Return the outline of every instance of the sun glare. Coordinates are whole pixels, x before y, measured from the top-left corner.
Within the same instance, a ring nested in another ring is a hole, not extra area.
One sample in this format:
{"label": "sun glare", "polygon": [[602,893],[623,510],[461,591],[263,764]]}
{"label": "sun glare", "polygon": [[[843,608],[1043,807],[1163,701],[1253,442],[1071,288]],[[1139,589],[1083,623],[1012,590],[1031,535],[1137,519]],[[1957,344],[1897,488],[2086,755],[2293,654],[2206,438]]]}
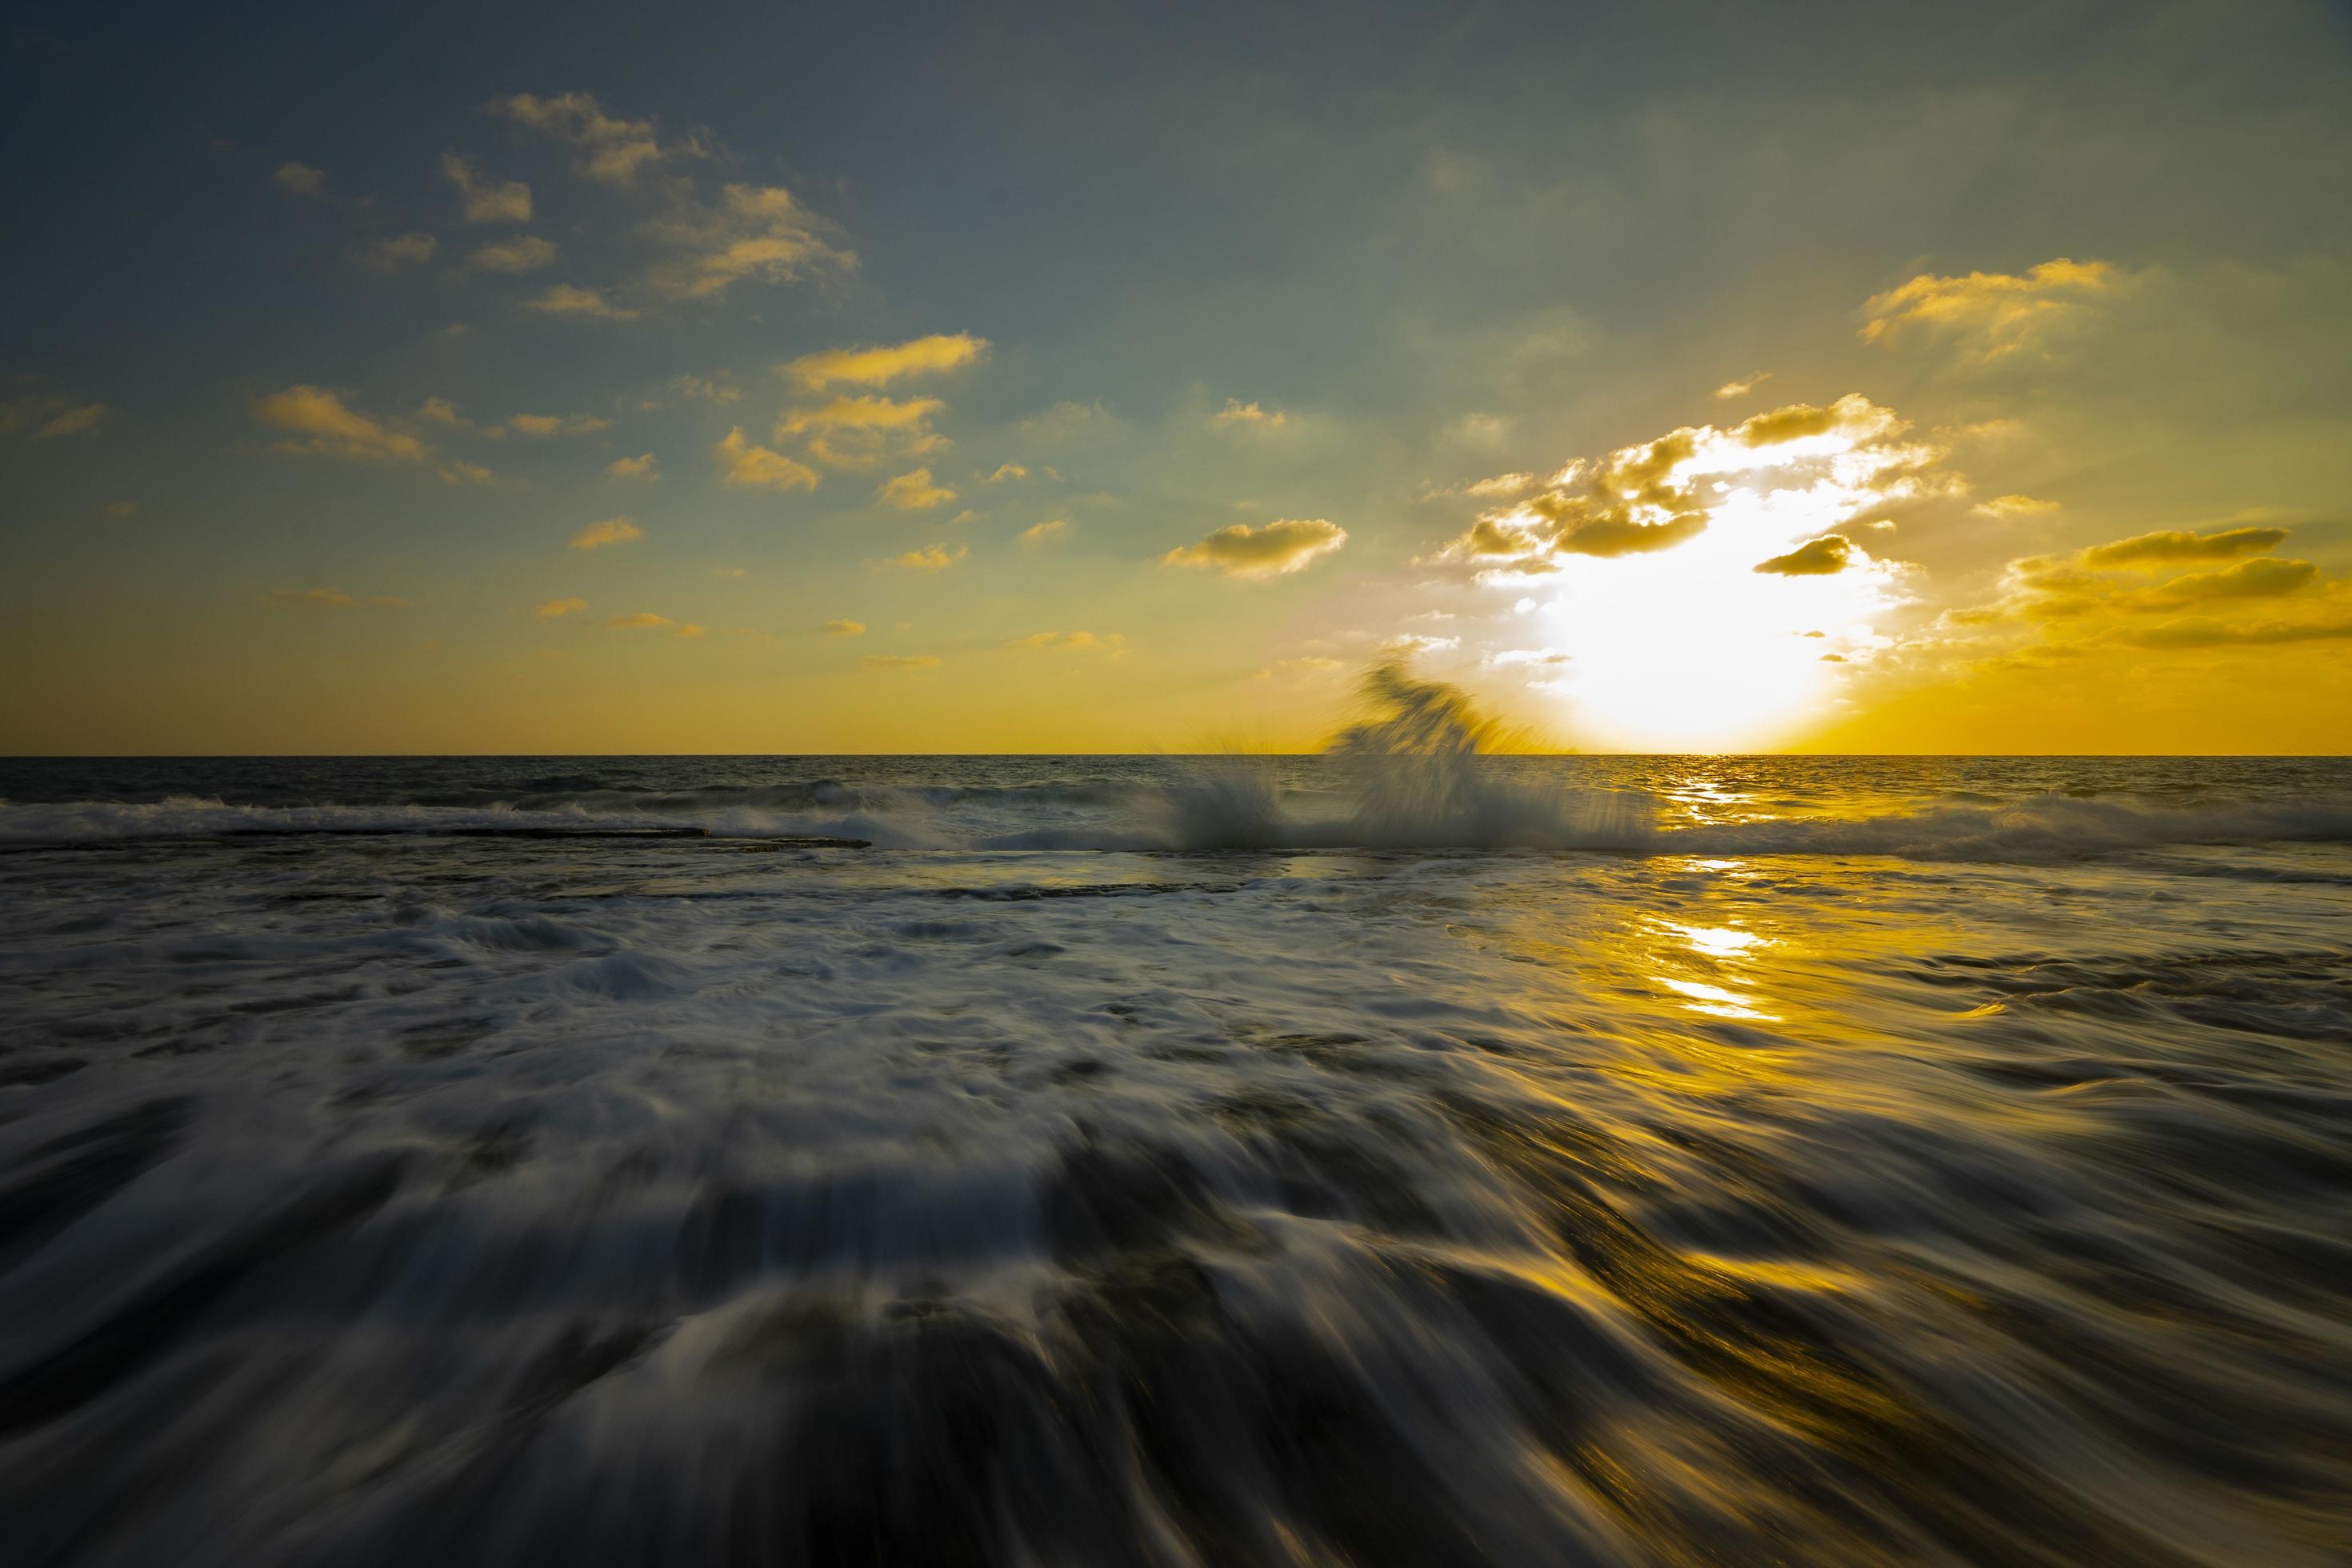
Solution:
{"label": "sun glare", "polygon": [[1716,432],[1673,477],[1697,489],[1707,521],[1704,532],[1674,549],[1609,559],[1565,556],[1542,610],[1545,640],[1571,658],[1548,689],[1570,705],[1572,726],[1592,744],[1633,751],[1704,752],[1759,749],[1779,742],[1838,701],[1843,681],[1885,644],[1874,626],[1902,600],[1902,567],[1873,559],[1854,537],[1834,570],[1776,574],[1758,567],[1845,528],[1870,508],[1904,492],[1907,479],[1881,482],[1911,461],[1909,448],[1864,443],[1881,430],[1833,431],[1755,450]]}

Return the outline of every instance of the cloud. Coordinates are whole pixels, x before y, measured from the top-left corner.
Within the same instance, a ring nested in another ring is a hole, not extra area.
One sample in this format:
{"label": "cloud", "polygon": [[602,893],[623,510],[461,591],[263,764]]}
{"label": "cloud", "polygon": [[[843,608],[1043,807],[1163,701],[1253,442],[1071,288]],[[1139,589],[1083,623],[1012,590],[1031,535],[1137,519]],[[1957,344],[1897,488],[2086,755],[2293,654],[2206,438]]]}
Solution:
{"label": "cloud", "polygon": [[897,401],[885,397],[860,395],[835,398],[824,405],[789,410],[780,419],[773,435],[780,441],[797,436],[807,437],[810,455],[835,467],[870,467],[886,455],[905,458],[921,455],[950,444],[929,429],[929,419],[947,406],[938,399],[926,397]]}
{"label": "cloud", "polygon": [[2132,629],[2120,634],[2120,641],[2149,649],[2190,649],[2281,646],[2311,642],[2352,640],[2352,617],[2340,617],[2325,621],[2296,623],[2270,623],[2235,627],[2203,618],[2186,619],[2150,628]]}
{"label": "cloud", "polygon": [[699,624],[686,623],[677,626],[673,635],[679,637],[698,637],[706,635],[707,628]]}
{"label": "cloud", "polygon": [[1066,521],[1056,519],[1038,522],[1023,531],[1018,539],[1021,543],[1034,546],[1061,536],[1066,530]]}
{"label": "cloud", "polygon": [[100,424],[114,411],[101,402],[81,402],[71,396],[51,393],[31,393],[0,403],[0,434],[26,436],[34,439],[51,439],[95,433]]}
{"label": "cloud", "polygon": [[606,466],[605,472],[616,478],[632,479],[658,479],[658,461],[655,454],[647,453],[633,458],[625,456],[615,459]]}
{"label": "cloud", "polygon": [[360,263],[370,270],[387,273],[430,262],[438,252],[438,241],[431,235],[420,231],[373,240],[362,248]]}
{"label": "cloud", "polygon": [[552,264],[558,253],[557,248],[551,242],[534,236],[522,236],[478,247],[468,258],[467,265],[475,269],[518,276]]}
{"label": "cloud", "polygon": [[607,300],[600,290],[566,284],[557,284],[525,303],[525,308],[546,314],[611,320],[631,320],[639,313],[634,309],[618,306]]}
{"label": "cloud", "polygon": [[569,614],[583,611],[589,607],[586,600],[577,597],[568,597],[549,600],[540,605],[535,612],[536,617],[543,619],[560,618]]}
{"label": "cloud", "polygon": [[748,443],[740,426],[732,429],[714,448],[724,483],[737,487],[787,491],[796,488],[814,490],[820,482],[820,475],[811,468],[773,450]]}
{"label": "cloud", "polygon": [[278,443],[278,449],[362,460],[389,461],[420,461],[427,455],[424,443],[413,436],[346,406],[336,394],[303,384],[256,400],[252,412],[263,422],[295,437]]}
{"label": "cloud", "polygon": [[2242,527],[2204,533],[2175,530],[2154,531],[2088,548],[2079,557],[2084,563],[2094,566],[2126,566],[2177,562],[2227,559],[2235,555],[2254,553],[2273,548],[2287,538],[2288,530],[2273,527]]}
{"label": "cloud", "polygon": [[819,629],[825,635],[835,637],[856,637],[864,635],[868,629],[864,623],[853,619],[842,618],[824,622]]}
{"label": "cloud", "polygon": [[2186,575],[2170,580],[2154,591],[2147,602],[2156,605],[2173,606],[2223,600],[2273,598],[2297,594],[2313,582],[2318,570],[2312,562],[2266,557],[2244,561],[2220,571]]}
{"label": "cloud", "polygon": [[940,657],[929,655],[869,655],[863,658],[863,663],[870,668],[908,670],[938,668],[941,662]]}
{"label": "cloud", "polygon": [[1345,530],[1325,520],[1280,520],[1256,527],[1238,523],[1216,531],[1192,544],[1170,551],[1158,559],[1162,566],[1212,567],[1235,577],[1256,580],[1295,573],[1341,548],[1348,537]]}
{"label": "cloud", "polygon": [[1714,390],[1713,396],[1718,400],[1730,400],[1744,396],[1766,381],[1771,379],[1772,372],[1759,371],[1741,379],[1727,382]]}
{"label": "cloud", "polygon": [[[1985,626],[2009,621],[2048,622],[2077,621],[2095,615],[2137,616],[2210,605],[2259,602],[2295,596],[2319,584],[2317,567],[2308,561],[2258,556],[2217,571],[2188,574],[2150,587],[2130,574],[2168,561],[2224,558],[2231,549],[2263,548],[2284,537],[2284,530],[2246,529],[2212,534],[2153,534],[2092,548],[2066,557],[2033,556],[2011,561],[2003,580],[2004,595],[1992,604],[1948,611],[1945,621],[1959,626]],[[2231,538],[2235,533],[2261,536],[2251,540]]]}
{"label": "cloud", "polygon": [[1279,410],[1268,411],[1254,401],[1245,404],[1229,396],[1223,408],[1212,416],[1212,422],[1218,425],[1257,427],[1270,429],[1280,427],[1286,423],[1286,415]]}
{"label": "cloud", "polygon": [[1256,670],[1253,679],[1267,680],[1282,675],[1308,676],[1327,673],[1343,668],[1342,660],[1320,656],[1307,656],[1280,660]]}
{"label": "cloud", "polygon": [[1124,634],[1099,634],[1086,630],[1073,631],[1043,631],[1006,641],[1003,647],[1010,650],[1024,651],[1055,650],[1067,652],[1097,652],[1112,658],[1122,657],[1127,651]]}
{"label": "cloud", "polygon": [[1700,536],[1726,506],[1759,504],[1807,513],[1814,532],[1844,525],[1866,509],[1950,487],[1929,473],[1943,449],[1904,439],[1907,426],[1887,409],[1855,393],[1826,405],[1794,404],[1757,415],[1731,427],[1685,426],[1592,460],[1571,461],[1529,499],[1482,515],[1440,555],[1522,574],[1555,571],[1563,556],[1621,558],[1668,551]]}
{"label": "cloud", "polygon": [[1755,573],[1788,576],[1832,575],[1845,570],[1857,552],[1850,541],[1842,535],[1832,533],[1817,538],[1787,553],[1760,562],[1753,569]]}
{"label": "cloud", "polygon": [[877,499],[888,505],[902,510],[925,510],[956,500],[956,492],[950,488],[936,485],[929,468],[918,468],[887,481],[877,492]]}
{"label": "cloud", "polygon": [[1482,662],[1495,667],[1534,666],[1557,666],[1571,662],[1571,655],[1548,647],[1500,650],[1487,655]]}
{"label": "cloud", "polygon": [[297,162],[289,161],[280,164],[269,176],[270,183],[289,194],[308,199],[324,199],[326,177],[322,170]]}
{"label": "cloud", "polygon": [[907,377],[941,374],[972,363],[988,349],[988,342],[967,332],[929,335],[895,345],[827,350],[801,356],[778,368],[780,373],[808,390],[818,391],[840,384],[880,386]]}
{"label": "cloud", "polygon": [[1408,658],[1425,653],[1449,651],[1459,647],[1460,637],[1408,633],[1393,637],[1380,644],[1378,651],[1385,656]]}
{"label": "cloud", "polygon": [[437,396],[427,396],[419,407],[416,417],[457,428],[471,428],[472,425],[449,400]]}
{"label": "cloud", "polygon": [[[444,153],[441,162],[443,176],[458,187],[462,216],[468,223],[530,223],[533,209],[530,187],[521,181],[486,180],[477,173],[470,158],[453,153]],[[499,268],[504,270],[521,270],[525,268]]]}
{"label": "cloud", "polygon": [[650,629],[674,626],[676,623],[670,618],[648,611],[610,616],[605,624],[609,626],[621,629]]}
{"label": "cloud", "polygon": [[673,300],[715,299],[739,281],[789,282],[823,265],[846,269],[857,265],[855,254],[835,247],[826,237],[830,228],[782,187],[727,184],[716,206],[693,203],[643,226],[645,235],[682,253],[674,258],[656,264],[646,273],[646,285],[656,294]]}
{"label": "cloud", "polygon": [[498,475],[487,467],[461,459],[452,459],[439,471],[439,477],[446,483],[470,483],[491,487],[498,486],[500,482]]}
{"label": "cloud", "polygon": [[1442,438],[1448,444],[1458,447],[1490,451],[1503,446],[1508,439],[1516,424],[1514,417],[1482,412],[1472,412],[1460,416],[1447,425],[1441,432]]}
{"label": "cloud", "polygon": [[935,543],[922,548],[909,551],[891,558],[886,564],[898,568],[926,572],[942,571],[964,560],[969,554],[969,546],[960,544],[951,552],[942,543]]}
{"label": "cloud", "polygon": [[2039,264],[2021,275],[1972,272],[1963,277],[1916,276],[1897,288],[1872,297],[1864,307],[1868,319],[1860,334],[1864,340],[1891,345],[1903,337],[1916,336],[1949,343],[1987,362],[2038,343],[2051,327],[2079,315],[2090,300],[2116,287],[2112,267],[2101,261],[2079,262],[2062,258]]}
{"label": "cloud", "polygon": [[2056,501],[2034,498],[2020,494],[2011,494],[1999,497],[1978,505],[1971,510],[1978,513],[2003,521],[2015,517],[2042,514],[2062,510],[2062,504]]}
{"label": "cloud", "polygon": [[519,433],[538,437],[593,434],[611,427],[612,420],[583,415],[562,416],[519,414],[509,418],[509,425]]}
{"label": "cloud", "polygon": [[1464,493],[1478,497],[1507,497],[1523,493],[1537,483],[1537,476],[1527,472],[1508,472],[1476,480],[1465,486]]}
{"label": "cloud", "polygon": [[1101,402],[1086,403],[1065,400],[1022,422],[1018,428],[1034,439],[1048,442],[1063,442],[1117,432],[1119,422]]}
{"label": "cloud", "polygon": [[1026,467],[1017,463],[1007,462],[1000,465],[983,482],[993,483],[1028,479],[1030,471]]}
{"label": "cloud", "polygon": [[673,378],[667,388],[678,397],[712,403],[724,405],[740,401],[743,395],[742,389],[732,383],[730,373],[721,370],[713,379],[683,375]]}
{"label": "cloud", "polygon": [[609,113],[596,98],[585,93],[571,92],[545,97],[521,93],[491,101],[487,111],[530,127],[577,150],[579,174],[614,185],[633,185],[642,171],[665,160],[702,155],[703,148],[694,138],[664,143],[650,120],[629,120]]}
{"label": "cloud", "polygon": [[570,548],[592,550],[640,541],[645,536],[628,517],[617,517],[588,524],[578,531],[569,542]]}

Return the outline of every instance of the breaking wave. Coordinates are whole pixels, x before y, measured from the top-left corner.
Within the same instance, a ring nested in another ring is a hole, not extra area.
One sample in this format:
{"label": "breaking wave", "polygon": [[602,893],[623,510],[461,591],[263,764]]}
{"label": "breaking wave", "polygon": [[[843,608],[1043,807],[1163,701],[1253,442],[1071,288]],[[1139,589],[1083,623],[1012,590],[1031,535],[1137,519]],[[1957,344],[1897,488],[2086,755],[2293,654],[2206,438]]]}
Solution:
{"label": "breaking wave", "polygon": [[[1904,759],[1746,759],[1817,774],[1747,794],[1689,795],[1671,775],[1690,760],[1527,756],[1459,690],[1381,666],[1362,683],[1363,715],[1316,755],[1066,759],[887,758],[833,770],[866,776],[769,777],[809,765],[801,759],[615,759],[592,771],[550,773],[460,759],[415,759],[414,780],[380,780],[352,792],[372,798],[287,800],[278,773],[257,770],[211,795],[0,801],[0,847],[246,836],[404,834],[469,837],[713,837],[901,851],[1586,851],[1624,854],[1885,856],[1924,860],[2052,860],[2173,847],[2352,841],[2352,782],[2337,770],[2323,788],[2279,789],[2260,776],[2214,783],[2193,798],[2154,798],[2064,774],[2062,764],[2012,758],[2010,788],[1924,786],[1871,773],[1920,768]],[[677,764],[727,764],[731,777],[680,787]],[[449,771],[490,765],[508,775],[454,779]]]}

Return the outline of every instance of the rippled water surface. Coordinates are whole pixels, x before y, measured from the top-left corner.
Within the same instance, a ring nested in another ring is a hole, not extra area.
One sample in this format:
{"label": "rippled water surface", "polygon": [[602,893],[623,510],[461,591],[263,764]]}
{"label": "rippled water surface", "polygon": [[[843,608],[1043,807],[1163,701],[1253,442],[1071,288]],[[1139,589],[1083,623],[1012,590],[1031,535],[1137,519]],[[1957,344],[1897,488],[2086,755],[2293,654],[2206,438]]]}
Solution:
{"label": "rippled water surface", "polygon": [[1477,759],[1412,743],[1303,759],[525,759],[0,763],[0,1531],[9,1563],[835,1562],[2341,1563],[2352,1530],[2352,770],[2339,761]]}

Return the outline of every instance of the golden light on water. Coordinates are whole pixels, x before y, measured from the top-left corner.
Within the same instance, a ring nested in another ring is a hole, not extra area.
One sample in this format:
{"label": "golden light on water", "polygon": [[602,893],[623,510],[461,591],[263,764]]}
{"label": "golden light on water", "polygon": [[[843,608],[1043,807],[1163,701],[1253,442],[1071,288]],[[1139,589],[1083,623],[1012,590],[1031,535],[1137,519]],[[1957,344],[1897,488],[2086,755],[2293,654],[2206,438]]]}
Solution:
{"label": "golden light on water", "polygon": [[1773,945],[1772,939],[1734,925],[1706,926],[1659,920],[1650,924],[1668,940],[1659,962],[1675,968],[1696,968],[1706,979],[1685,973],[1660,973],[1653,976],[1657,984],[1684,999],[1690,1010],[1713,1016],[1747,1021],[1776,1022],[1778,1016],[1764,1009],[1758,994],[1733,988],[1732,983],[1748,983],[1757,978],[1749,968],[1755,950]]}

